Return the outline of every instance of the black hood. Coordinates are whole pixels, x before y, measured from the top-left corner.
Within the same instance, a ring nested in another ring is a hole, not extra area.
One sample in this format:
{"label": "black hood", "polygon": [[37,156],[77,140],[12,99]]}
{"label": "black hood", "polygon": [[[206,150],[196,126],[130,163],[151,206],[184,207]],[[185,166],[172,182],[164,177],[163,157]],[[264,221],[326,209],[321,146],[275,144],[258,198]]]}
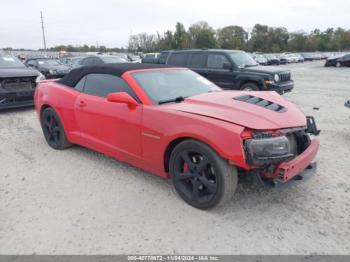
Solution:
{"label": "black hood", "polygon": [[243,69],[242,70],[250,72],[258,73],[269,74],[271,74],[280,73],[285,72],[290,70],[284,70],[279,68],[267,66],[254,66],[250,67],[246,67]]}
{"label": "black hood", "polygon": [[39,75],[40,73],[37,71],[29,68],[23,67],[19,67],[17,68],[0,68],[0,78],[4,78],[21,77],[35,77]]}
{"label": "black hood", "polygon": [[327,61],[334,61],[342,58],[344,56],[335,56],[327,58]]}

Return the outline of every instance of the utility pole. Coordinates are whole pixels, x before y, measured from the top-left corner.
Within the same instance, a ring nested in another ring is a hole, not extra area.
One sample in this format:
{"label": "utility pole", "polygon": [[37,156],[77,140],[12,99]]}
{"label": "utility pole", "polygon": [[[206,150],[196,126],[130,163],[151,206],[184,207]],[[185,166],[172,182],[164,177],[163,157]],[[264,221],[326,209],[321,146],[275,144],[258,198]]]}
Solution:
{"label": "utility pole", "polygon": [[43,18],[42,11],[40,11],[41,17],[42,34],[43,36],[44,49],[45,53],[47,49],[46,46],[46,42],[45,35],[44,26],[44,22]]}

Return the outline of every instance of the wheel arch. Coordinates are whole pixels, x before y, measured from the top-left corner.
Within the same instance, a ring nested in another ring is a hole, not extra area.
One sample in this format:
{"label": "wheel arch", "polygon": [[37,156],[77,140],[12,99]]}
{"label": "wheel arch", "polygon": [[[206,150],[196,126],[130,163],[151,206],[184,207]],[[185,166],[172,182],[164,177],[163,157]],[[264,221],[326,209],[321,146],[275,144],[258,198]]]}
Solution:
{"label": "wheel arch", "polygon": [[251,79],[245,79],[247,80],[243,80],[239,85],[239,89],[240,88],[244,85],[249,83],[256,84],[260,90],[262,90],[263,84],[262,85],[262,80],[256,79],[255,80]]}
{"label": "wheel arch", "polygon": [[41,119],[43,111],[48,108],[51,107],[52,107],[52,106],[46,103],[45,103],[41,105],[40,110],[40,119]]}
{"label": "wheel arch", "polygon": [[227,158],[223,156],[224,155],[218,151],[220,151],[218,147],[213,143],[204,139],[199,138],[194,136],[181,136],[175,138],[169,142],[164,152],[163,159],[163,165],[165,172],[169,173],[169,169],[170,157],[172,152],[177,145],[186,140],[195,140],[197,141],[205,144],[215,151],[218,155],[227,160]]}

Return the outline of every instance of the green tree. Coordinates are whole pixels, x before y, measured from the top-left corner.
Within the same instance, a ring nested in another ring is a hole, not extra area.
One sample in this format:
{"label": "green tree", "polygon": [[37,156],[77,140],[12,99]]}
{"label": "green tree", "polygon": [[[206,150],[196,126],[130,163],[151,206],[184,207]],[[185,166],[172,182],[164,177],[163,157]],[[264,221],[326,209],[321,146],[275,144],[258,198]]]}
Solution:
{"label": "green tree", "polygon": [[215,31],[207,22],[201,21],[190,26],[188,30],[189,43],[189,47],[192,48],[214,48],[218,46],[218,44],[215,35]]}
{"label": "green tree", "polygon": [[174,36],[172,32],[171,30],[166,31],[162,37],[159,33],[157,34],[158,38],[156,42],[156,49],[159,50],[168,50],[173,48]]}
{"label": "green tree", "polygon": [[252,32],[251,33],[251,37],[249,41],[249,50],[252,51],[257,51],[266,52],[270,51],[269,38],[269,29],[267,25],[256,24],[253,28]]}
{"label": "green tree", "polygon": [[292,33],[290,34],[290,38],[288,44],[288,51],[296,52],[299,51],[307,51],[307,47],[308,36],[303,32],[300,32],[296,33]]}
{"label": "green tree", "polygon": [[178,22],[177,22],[175,27],[175,31],[173,37],[173,41],[172,48],[176,49],[180,49],[187,48],[188,46],[188,38],[186,30],[183,24]]}
{"label": "green tree", "polygon": [[217,34],[218,36],[218,43],[221,48],[228,49],[239,49],[243,50],[246,48],[246,44],[248,39],[248,34],[242,27],[238,26],[228,26],[221,29],[219,29]]}

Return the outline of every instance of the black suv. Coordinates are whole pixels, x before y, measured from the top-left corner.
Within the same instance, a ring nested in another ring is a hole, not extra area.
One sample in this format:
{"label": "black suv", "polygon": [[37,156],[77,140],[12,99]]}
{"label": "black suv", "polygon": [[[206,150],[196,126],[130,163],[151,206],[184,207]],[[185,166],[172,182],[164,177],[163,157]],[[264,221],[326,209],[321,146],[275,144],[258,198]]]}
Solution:
{"label": "black suv", "polygon": [[224,89],[237,89],[249,91],[275,91],[281,94],[291,91],[294,87],[294,83],[291,79],[291,75],[290,71],[271,67],[260,67],[253,58],[243,51],[231,50],[215,50],[211,49],[209,50],[188,50],[174,51],[169,54],[166,64],[174,66],[187,67],[200,74]]}

